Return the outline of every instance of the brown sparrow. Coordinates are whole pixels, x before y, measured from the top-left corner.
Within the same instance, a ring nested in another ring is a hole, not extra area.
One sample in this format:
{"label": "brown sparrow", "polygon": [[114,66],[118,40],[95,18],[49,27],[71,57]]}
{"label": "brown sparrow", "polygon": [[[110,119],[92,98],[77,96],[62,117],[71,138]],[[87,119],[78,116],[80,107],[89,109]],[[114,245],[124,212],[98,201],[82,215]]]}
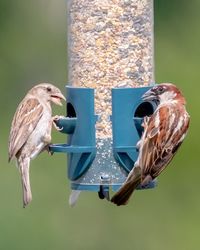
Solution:
{"label": "brown sparrow", "polygon": [[21,175],[23,194],[23,205],[24,207],[30,203],[32,199],[31,189],[29,176],[29,172],[30,160],[34,159],[40,152],[47,148],[51,141],[51,132],[53,121],[51,103],[52,102],[58,105],[62,105],[61,100],[65,100],[65,98],[59,89],[53,85],[48,83],[43,83],[35,86],[30,90],[22,101],[19,105],[15,113],[12,123],[10,132],[9,143],[9,162],[15,157],[16,158],[18,167]]}
{"label": "brown sparrow", "polygon": [[179,89],[175,85],[166,83],[155,86],[145,93],[142,97],[144,101],[155,101],[159,103],[157,108],[151,117],[146,117],[144,121],[144,132],[138,144],[139,152],[138,158],[134,167],[129,174],[125,182],[116,194],[112,197],[111,202],[112,202],[119,206],[127,204],[132,193],[138,185],[145,186],[159,175],[165,169],[172,159],[185,138],[189,125],[190,118],[185,108],[186,101]]}

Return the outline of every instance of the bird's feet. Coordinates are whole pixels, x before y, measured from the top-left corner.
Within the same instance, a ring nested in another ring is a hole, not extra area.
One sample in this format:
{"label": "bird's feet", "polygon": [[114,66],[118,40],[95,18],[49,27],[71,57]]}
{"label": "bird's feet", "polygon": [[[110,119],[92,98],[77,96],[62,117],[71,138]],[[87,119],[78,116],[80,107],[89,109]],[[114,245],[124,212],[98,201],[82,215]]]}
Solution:
{"label": "bird's feet", "polygon": [[149,119],[148,115],[147,117],[146,115],[143,119],[142,127],[145,128],[147,126]]}
{"label": "bird's feet", "polygon": [[47,152],[51,157],[54,153],[51,149],[51,147],[50,149],[51,144],[49,144],[45,146],[43,150],[43,151],[47,151]]}
{"label": "bird's feet", "polygon": [[63,116],[55,115],[57,116],[52,117],[52,123],[54,127],[57,131],[62,131],[63,129],[63,127],[59,127],[57,124],[57,122],[61,119],[65,117]]}

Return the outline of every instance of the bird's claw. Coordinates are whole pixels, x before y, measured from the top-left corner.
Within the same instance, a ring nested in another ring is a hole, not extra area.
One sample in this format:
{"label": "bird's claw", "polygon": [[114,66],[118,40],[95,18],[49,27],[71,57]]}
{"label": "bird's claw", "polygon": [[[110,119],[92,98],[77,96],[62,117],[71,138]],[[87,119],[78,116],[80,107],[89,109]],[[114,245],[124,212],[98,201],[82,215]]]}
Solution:
{"label": "bird's claw", "polygon": [[145,116],[143,119],[142,127],[145,128],[147,126],[149,118],[148,116]]}
{"label": "bird's claw", "polygon": [[63,116],[59,116],[57,115],[53,117],[52,120],[54,128],[58,131],[62,131],[63,129],[63,127],[59,127],[56,122],[65,117]]}
{"label": "bird's claw", "polygon": [[49,155],[51,156],[55,153],[51,150],[51,146],[50,148],[51,144],[47,145],[45,145],[47,146],[43,149],[46,150]]}

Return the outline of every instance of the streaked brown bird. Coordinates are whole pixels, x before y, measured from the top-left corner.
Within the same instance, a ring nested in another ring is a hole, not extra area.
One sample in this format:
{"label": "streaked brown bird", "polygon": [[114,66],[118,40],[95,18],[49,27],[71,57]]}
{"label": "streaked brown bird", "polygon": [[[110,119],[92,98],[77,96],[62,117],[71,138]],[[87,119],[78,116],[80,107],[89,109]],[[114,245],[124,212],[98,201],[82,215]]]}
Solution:
{"label": "streaked brown bird", "polygon": [[158,104],[157,108],[151,117],[146,117],[143,124],[144,130],[142,137],[138,144],[139,153],[137,161],[135,163],[134,167],[129,174],[125,182],[116,194],[112,197],[111,202],[112,202],[119,206],[127,204],[133,192],[138,185],[145,186],[151,181],[161,174],[161,172],[165,169],[172,159],[185,138],[189,125],[190,118],[185,108],[186,101],[179,89],[174,85],[169,83],[165,83],[153,87],[142,96],[143,101],[156,101]]}
{"label": "streaked brown bird", "polygon": [[39,153],[48,148],[51,141],[51,132],[53,121],[51,105],[51,102],[58,105],[62,105],[61,100],[65,100],[65,98],[59,89],[53,85],[48,83],[42,83],[35,86],[30,90],[22,101],[19,105],[14,115],[11,127],[9,139],[9,162],[15,157],[16,158],[18,167],[21,175],[23,195],[23,207],[27,206],[32,200],[32,196],[29,175],[30,160],[34,159]]}

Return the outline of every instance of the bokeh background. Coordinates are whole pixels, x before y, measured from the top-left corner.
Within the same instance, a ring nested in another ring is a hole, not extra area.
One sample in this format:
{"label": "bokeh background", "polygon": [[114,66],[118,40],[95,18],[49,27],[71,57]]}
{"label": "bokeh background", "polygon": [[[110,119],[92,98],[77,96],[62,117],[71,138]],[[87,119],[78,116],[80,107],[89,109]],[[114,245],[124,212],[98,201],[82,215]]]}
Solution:
{"label": "bokeh background", "polygon": [[[21,196],[21,185],[18,172],[14,163],[8,164],[7,159],[7,144],[10,125],[16,107],[30,87],[39,82],[48,81],[54,83],[64,91],[67,78],[66,35],[66,0],[37,0],[33,1],[15,0],[0,0],[0,164],[0,249],[13,250],[17,249],[24,250],[61,250],[65,249],[76,250],[100,250],[104,249],[127,250],[198,250],[200,245],[200,195],[199,136],[200,120],[199,116],[200,90],[200,45],[200,1],[196,0],[187,1],[172,0],[174,1],[155,0],[155,47],[156,81],[160,82],[167,81],[176,83],[183,91],[187,99],[187,106],[191,116],[191,124],[190,131],[184,144],[168,170],[159,179],[158,187],[154,190],[140,191],[135,193],[128,206],[119,208],[98,199],[96,193],[86,193],[82,194],[76,207],[72,209],[68,205],[69,183],[66,177],[66,157],[62,154],[56,154],[51,158],[44,153],[31,163],[31,179],[33,195],[33,202],[26,209],[22,209]],[[53,132],[53,142],[64,142],[66,138],[57,132]],[[55,113],[65,114],[65,108],[54,109]]]}

